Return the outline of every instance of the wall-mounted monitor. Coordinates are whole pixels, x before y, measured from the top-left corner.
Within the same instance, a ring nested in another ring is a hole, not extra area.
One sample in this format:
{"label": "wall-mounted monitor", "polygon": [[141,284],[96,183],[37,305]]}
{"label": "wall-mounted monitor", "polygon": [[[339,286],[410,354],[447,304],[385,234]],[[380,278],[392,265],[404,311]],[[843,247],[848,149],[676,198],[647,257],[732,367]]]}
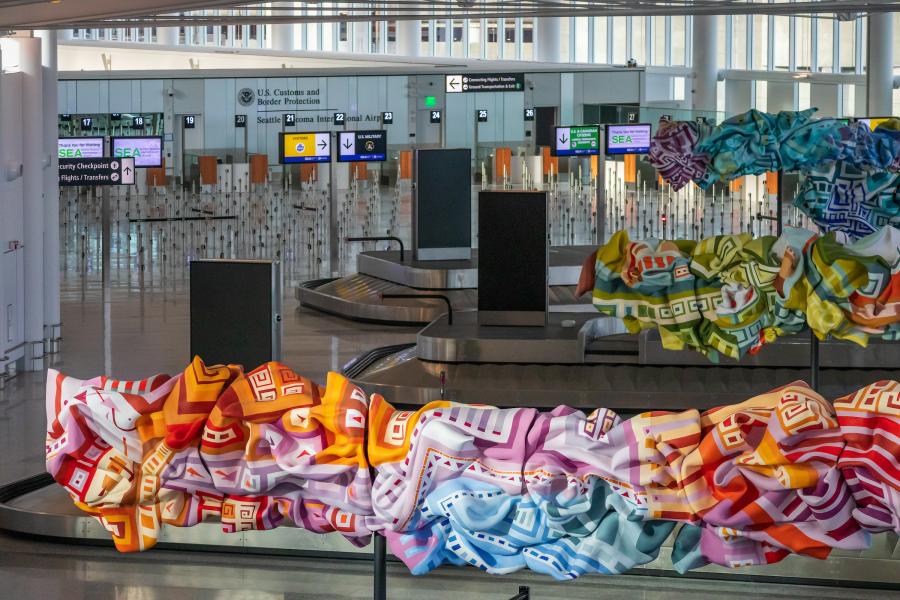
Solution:
{"label": "wall-mounted monitor", "polygon": [[599,125],[585,125],[577,126],[556,127],[554,143],[551,147],[551,154],[558,157],[598,155],[600,151],[599,130]]}
{"label": "wall-mounted monitor", "polygon": [[414,256],[418,260],[467,260],[471,258],[472,229],[472,158],[470,148],[458,149],[417,149],[414,154],[414,168],[415,186],[413,192],[412,216]]}
{"label": "wall-mounted monitor", "polygon": [[58,158],[101,158],[105,156],[105,141],[104,137],[60,137],[58,140]]}
{"label": "wall-mounted monitor", "polygon": [[607,124],[605,134],[605,153],[610,155],[633,154],[644,154],[649,153],[651,137],[651,124]]}
{"label": "wall-mounted monitor", "polygon": [[279,137],[279,156],[281,164],[312,163],[327,163],[331,161],[330,132],[305,132],[303,133],[281,133]]}
{"label": "wall-mounted monitor", "polygon": [[133,157],[135,161],[135,166],[141,168],[157,168],[162,167],[162,153],[163,139],[159,136],[137,136],[133,137],[110,137],[111,156],[115,158]]}
{"label": "wall-mounted monitor", "polygon": [[352,162],[357,161],[374,162],[386,160],[387,134],[385,130],[372,130],[370,131],[360,131],[340,132],[338,139],[338,153],[337,158],[338,162]]}

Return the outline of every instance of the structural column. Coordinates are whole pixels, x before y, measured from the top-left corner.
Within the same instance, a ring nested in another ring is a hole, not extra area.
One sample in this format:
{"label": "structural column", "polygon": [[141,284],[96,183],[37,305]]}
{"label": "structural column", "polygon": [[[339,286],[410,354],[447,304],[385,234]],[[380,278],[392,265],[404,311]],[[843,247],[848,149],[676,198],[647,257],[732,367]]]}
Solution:
{"label": "structural column", "polygon": [[421,20],[402,20],[396,22],[396,53],[403,56],[418,57],[421,55]]}
{"label": "structural column", "polygon": [[294,24],[275,24],[271,26],[271,49],[283,52],[290,52],[294,51]]}
{"label": "structural column", "polygon": [[868,19],[866,84],[867,98],[867,116],[891,116],[893,111],[893,13],[869,14]]}
{"label": "structural column", "polygon": [[178,45],[179,39],[179,28],[175,27],[162,27],[157,29],[157,43],[161,45],[172,46]]}
{"label": "structural column", "polygon": [[713,111],[717,110],[717,77],[718,71],[716,46],[718,21],[716,15],[695,15],[693,19],[692,48],[692,110]]}
{"label": "structural column", "polygon": [[[42,91],[43,75],[41,60],[41,40],[33,37],[19,37],[20,57],[20,67],[22,74],[23,105],[22,118],[25,135],[23,141],[24,233],[25,252],[24,259],[25,302],[24,315],[26,351],[25,356],[25,370],[43,370],[44,342],[44,232],[44,166],[47,158],[44,149],[45,142],[43,134],[44,104]],[[58,231],[51,231],[52,235],[58,235]]]}
{"label": "structural column", "polygon": [[[541,17],[536,20],[535,26],[537,38],[536,59],[540,62],[546,62],[557,63],[562,62],[561,31],[561,17]],[[503,43],[503,32],[499,32],[500,39],[500,43]]]}
{"label": "structural column", "polygon": [[47,159],[43,175],[44,210],[43,214],[44,228],[44,266],[43,270],[44,292],[44,320],[46,338],[49,344],[46,350],[51,353],[56,351],[60,330],[60,241],[59,218],[58,153],[58,130],[51,125],[57,122],[58,104],[57,33],[54,29],[38,32],[41,44],[43,103],[44,124],[43,151]]}

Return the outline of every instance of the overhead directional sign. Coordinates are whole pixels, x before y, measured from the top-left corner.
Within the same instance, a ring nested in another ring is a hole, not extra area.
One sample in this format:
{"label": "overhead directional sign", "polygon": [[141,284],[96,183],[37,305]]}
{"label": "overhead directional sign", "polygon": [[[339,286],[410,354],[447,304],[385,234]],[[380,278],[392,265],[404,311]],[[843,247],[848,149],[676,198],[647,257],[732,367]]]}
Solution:
{"label": "overhead directional sign", "polygon": [[135,163],[134,158],[60,158],[58,176],[59,186],[90,186],[113,185],[135,185]]}
{"label": "overhead directional sign", "polygon": [[445,80],[445,92],[450,93],[483,92],[519,92],[524,91],[524,73],[507,73],[503,74],[495,73],[493,74],[472,74],[446,75]]}
{"label": "overhead directional sign", "polygon": [[362,131],[340,132],[338,142],[338,162],[363,161],[386,161],[386,130],[372,130],[370,131]]}
{"label": "overhead directional sign", "polygon": [[305,133],[283,133],[280,138],[280,151],[281,162],[286,164],[297,163],[308,163],[331,162],[330,133],[326,132],[307,132]]}
{"label": "overhead directional sign", "polygon": [[552,149],[554,150],[553,155],[558,156],[599,155],[599,125],[587,125],[584,126],[556,127],[555,134],[555,143]]}

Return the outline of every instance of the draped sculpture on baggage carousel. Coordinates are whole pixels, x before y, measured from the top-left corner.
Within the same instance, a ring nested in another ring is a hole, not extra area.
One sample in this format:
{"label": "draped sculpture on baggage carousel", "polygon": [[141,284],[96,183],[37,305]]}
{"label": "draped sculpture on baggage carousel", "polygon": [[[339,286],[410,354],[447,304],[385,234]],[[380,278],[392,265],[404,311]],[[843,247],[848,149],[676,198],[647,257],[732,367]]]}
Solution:
{"label": "draped sculpture on baggage carousel", "polygon": [[502,409],[437,401],[414,411],[398,410],[377,394],[370,398],[340,375],[330,373],[324,389],[280,363],[269,363],[245,374],[238,366],[207,366],[198,357],[178,376],[157,375],[141,381],[118,381],[103,377],[82,381],[50,370],[47,387],[47,469],[81,509],[101,520],[122,552],[151,549],[164,526],[191,526],[203,521],[219,521],[225,533],[290,525],[321,533],[335,532],[362,546],[373,532],[385,536],[392,551],[417,575],[443,564],[472,565],[494,574],[527,568],[566,580],[587,573],[615,574],[656,559],[665,541],[674,535],[670,559],[680,572],[711,563],[733,567],[774,563],[792,553],[825,559],[832,549],[860,550],[869,546],[873,532],[900,531],[900,382],[880,381],[830,403],[799,381],[740,403],[707,411],[647,412],[626,420],[602,407],[588,414],[562,406],[548,413],[526,408]]}

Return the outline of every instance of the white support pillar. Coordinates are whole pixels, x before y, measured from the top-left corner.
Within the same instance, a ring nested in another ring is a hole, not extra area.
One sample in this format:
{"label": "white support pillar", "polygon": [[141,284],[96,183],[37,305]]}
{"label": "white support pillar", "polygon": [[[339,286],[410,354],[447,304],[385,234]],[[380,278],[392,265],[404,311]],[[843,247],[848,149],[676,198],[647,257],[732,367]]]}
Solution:
{"label": "white support pillar", "polygon": [[44,219],[44,164],[45,160],[43,131],[44,107],[42,88],[43,76],[41,60],[41,40],[33,37],[19,37],[20,67],[23,77],[23,109],[22,114],[23,130],[27,132],[23,141],[24,233],[25,254],[24,259],[25,300],[24,313],[26,350],[25,355],[25,369],[39,371],[43,369],[44,342]]}
{"label": "white support pillar", "polygon": [[[536,36],[537,45],[536,50],[536,61],[543,62],[558,63],[562,61],[561,32],[561,17],[541,17],[535,20]],[[498,33],[501,45],[503,42],[503,32]]]}
{"label": "white support pillar", "polygon": [[402,20],[396,22],[396,53],[403,56],[418,57],[421,55],[421,22],[418,20]]}
{"label": "white support pillar", "polygon": [[693,19],[692,38],[692,110],[714,111],[717,109],[717,54],[716,50],[718,21],[716,15],[695,15]]}
{"label": "white support pillar", "polygon": [[44,210],[43,214],[44,230],[44,266],[43,270],[44,292],[44,320],[46,338],[49,343],[46,351],[56,353],[60,327],[60,243],[59,220],[58,153],[58,130],[53,124],[57,123],[58,103],[57,36],[55,29],[37,32],[41,42],[43,102],[43,151],[48,160],[43,175]]}
{"label": "white support pillar", "polygon": [[175,27],[161,27],[157,29],[157,43],[161,45],[172,46],[178,46],[180,34],[179,28]]}
{"label": "white support pillar", "polygon": [[288,24],[278,24],[272,25],[270,30],[271,34],[271,49],[283,52],[290,52],[294,51],[295,40],[294,39],[294,23]]}
{"label": "white support pillar", "polygon": [[866,84],[867,100],[867,116],[891,116],[893,111],[893,12],[882,14],[869,14],[868,19]]}

